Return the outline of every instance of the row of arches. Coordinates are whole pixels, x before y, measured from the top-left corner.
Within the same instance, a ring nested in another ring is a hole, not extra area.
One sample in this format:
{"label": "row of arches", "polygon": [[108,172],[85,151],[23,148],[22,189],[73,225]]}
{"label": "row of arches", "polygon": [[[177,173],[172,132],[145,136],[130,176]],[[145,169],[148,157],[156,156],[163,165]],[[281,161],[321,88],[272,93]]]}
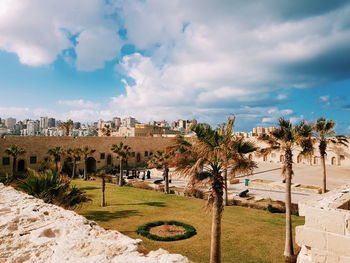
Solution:
{"label": "row of arches", "polygon": [[[320,157],[316,156],[315,156],[310,159],[310,163],[317,165],[321,164],[320,159]],[[331,157],[330,164],[333,165],[340,165],[341,156],[338,160],[335,156]],[[298,155],[297,158],[297,163],[302,163],[304,158],[303,157],[302,155]],[[285,161],[285,157],[282,153],[279,157],[279,162],[283,163]],[[263,161],[268,161],[268,156],[263,156]],[[253,159],[253,158],[251,154],[250,153],[248,157],[250,161],[251,160]]]}

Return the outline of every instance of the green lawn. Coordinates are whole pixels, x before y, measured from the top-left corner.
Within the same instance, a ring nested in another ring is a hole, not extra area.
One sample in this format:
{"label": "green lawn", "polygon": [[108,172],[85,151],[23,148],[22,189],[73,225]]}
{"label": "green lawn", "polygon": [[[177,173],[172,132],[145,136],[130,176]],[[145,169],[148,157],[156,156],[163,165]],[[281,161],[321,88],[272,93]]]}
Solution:
{"label": "green lawn", "polygon": [[[200,263],[209,261],[210,235],[211,219],[210,214],[205,212],[205,201],[198,199],[165,194],[153,191],[126,187],[119,187],[114,184],[107,184],[106,193],[107,207],[100,207],[101,192],[99,181],[90,181],[74,180],[73,184],[85,190],[93,201],[85,205],[77,212],[98,223],[104,228],[117,230],[133,238],[139,238],[143,240],[147,250],[165,249],[173,253],[179,253],[189,257],[192,261]],[[250,263],[274,262],[279,263],[283,262],[284,224],[284,214],[273,214],[263,211],[240,207],[225,207],[222,223],[222,258],[225,263],[231,262]],[[160,220],[176,220],[192,225],[197,229],[198,234],[191,238],[186,240],[171,242],[162,242],[149,240],[136,234],[135,230],[145,223]],[[295,225],[303,224],[305,220],[301,217],[292,217]]]}

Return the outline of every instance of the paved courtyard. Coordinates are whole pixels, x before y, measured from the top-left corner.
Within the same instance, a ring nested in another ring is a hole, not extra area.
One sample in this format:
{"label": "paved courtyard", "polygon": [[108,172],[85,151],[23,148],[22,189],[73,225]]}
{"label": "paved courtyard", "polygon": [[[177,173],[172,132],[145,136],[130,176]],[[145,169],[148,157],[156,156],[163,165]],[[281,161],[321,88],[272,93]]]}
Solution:
{"label": "paved courtyard", "polygon": [[[244,179],[247,178],[251,180],[256,179],[263,179],[277,181],[282,181],[283,179],[281,172],[281,163],[259,163],[257,168],[252,176],[246,177],[240,177],[240,183],[236,184],[229,184],[229,196],[235,195],[244,190],[249,189],[249,194],[257,199],[262,198],[270,198],[273,200],[284,200],[284,191],[261,189],[244,186]],[[294,164],[294,174],[292,182],[298,184],[317,186],[322,186],[322,178],[321,167],[318,165],[313,166],[301,164]],[[342,185],[350,182],[350,167],[338,166],[327,166],[328,189],[331,190]],[[169,186],[184,187],[186,184],[188,179],[175,176],[171,171],[172,182]],[[310,197],[315,194],[301,193],[292,193],[292,202],[296,203],[303,199]],[[146,181],[152,181],[162,178],[162,172],[158,171],[152,170],[152,179]]]}

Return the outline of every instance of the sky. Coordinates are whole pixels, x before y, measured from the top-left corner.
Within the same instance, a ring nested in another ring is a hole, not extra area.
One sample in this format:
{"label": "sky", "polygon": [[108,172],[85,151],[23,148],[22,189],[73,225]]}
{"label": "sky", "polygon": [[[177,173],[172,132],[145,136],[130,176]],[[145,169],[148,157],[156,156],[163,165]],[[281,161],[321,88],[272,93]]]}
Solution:
{"label": "sky", "polygon": [[283,116],[295,123],[303,119],[313,121],[322,116],[337,122],[337,133],[350,134],[350,1],[336,0],[283,1],[279,0],[174,0],[170,1],[158,0],[0,0],[0,117],[33,118],[48,116],[63,120],[71,119],[84,122],[110,119],[117,116],[123,117],[132,116],[143,122],[158,120],[195,119],[215,125],[224,121],[228,115],[234,114],[237,118],[236,130],[248,131],[257,126],[274,126],[278,118]]}

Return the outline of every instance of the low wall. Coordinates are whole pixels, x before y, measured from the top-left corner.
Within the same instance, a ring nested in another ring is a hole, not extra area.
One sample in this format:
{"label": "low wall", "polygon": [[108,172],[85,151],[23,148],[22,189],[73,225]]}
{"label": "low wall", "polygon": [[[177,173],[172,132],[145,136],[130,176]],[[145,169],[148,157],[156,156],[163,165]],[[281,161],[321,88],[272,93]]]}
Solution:
{"label": "low wall", "polygon": [[350,263],[350,185],[346,185],[319,196],[299,202],[299,214],[305,217],[305,225],[296,227],[296,242],[301,247],[301,251],[298,257],[298,263]]}
{"label": "low wall", "polygon": [[103,229],[94,222],[90,221],[74,212],[57,206],[45,203],[41,200],[0,184],[0,263],[7,263],[21,262],[32,263],[75,263],[79,262],[90,263],[100,262],[109,263],[191,263],[187,258],[179,254],[170,254],[166,251],[161,249],[144,254],[145,250],[140,239],[132,239],[116,231]]}

